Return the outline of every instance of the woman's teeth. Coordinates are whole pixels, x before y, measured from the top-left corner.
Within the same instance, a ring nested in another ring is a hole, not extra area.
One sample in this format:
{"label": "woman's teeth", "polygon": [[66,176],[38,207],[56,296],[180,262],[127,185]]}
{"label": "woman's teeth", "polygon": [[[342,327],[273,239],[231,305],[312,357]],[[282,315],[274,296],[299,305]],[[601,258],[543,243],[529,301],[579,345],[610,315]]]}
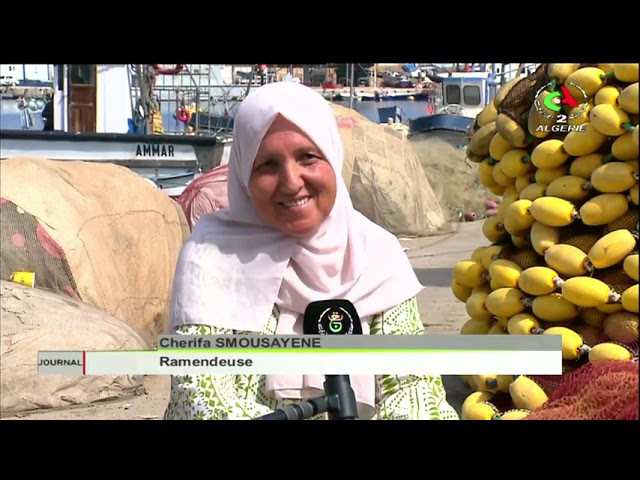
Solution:
{"label": "woman's teeth", "polygon": [[288,208],[303,205],[307,203],[310,197],[306,197],[299,200],[294,201],[290,202],[283,202],[283,205]]}

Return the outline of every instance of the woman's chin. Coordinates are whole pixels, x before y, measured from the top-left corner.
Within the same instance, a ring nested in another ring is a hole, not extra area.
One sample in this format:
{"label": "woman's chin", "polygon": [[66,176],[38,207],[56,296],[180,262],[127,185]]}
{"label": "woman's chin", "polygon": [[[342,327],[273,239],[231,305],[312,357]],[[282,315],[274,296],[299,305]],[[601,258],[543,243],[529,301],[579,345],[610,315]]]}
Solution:
{"label": "woman's chin", "polygon": [[299,238],[307,237],[314,234],[320,226],[320,222],[315,221],[311,219],[307,219],[303,220],[299,220],[294,222],[284,222],[278,226],[278,229],[287,235]]}

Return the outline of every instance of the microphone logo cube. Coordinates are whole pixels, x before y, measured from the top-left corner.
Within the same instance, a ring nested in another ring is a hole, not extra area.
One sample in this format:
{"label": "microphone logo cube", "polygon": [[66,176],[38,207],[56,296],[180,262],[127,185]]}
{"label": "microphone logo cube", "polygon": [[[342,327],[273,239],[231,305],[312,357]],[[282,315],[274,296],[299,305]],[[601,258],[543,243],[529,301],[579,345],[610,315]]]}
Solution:
{"label": "microphone logo cube", "polygon": [[331,308],[323,311],[318,321],[318,332],[322,335],[338,335],[353,334],[354,322],[349,312],[339,306],[338,308]]}
{"label": "microphone logo cube", "polygon": [[305,309],[303,325],[303,332],[308,335],[363,335],[363,330],[362,325],[357,311],[353,303],[345,299],[334,299],[332,300],[322,300],[309,303]]}

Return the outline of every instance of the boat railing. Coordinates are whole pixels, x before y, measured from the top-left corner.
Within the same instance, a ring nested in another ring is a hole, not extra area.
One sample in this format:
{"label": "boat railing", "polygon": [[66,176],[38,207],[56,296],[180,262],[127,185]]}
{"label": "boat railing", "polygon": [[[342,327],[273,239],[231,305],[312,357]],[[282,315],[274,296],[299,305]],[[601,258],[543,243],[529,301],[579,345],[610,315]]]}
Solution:
{"label": "boat railing", "polygon": [[170,128],[166,133],[209,135],[214,136],[222,136],[232,128],[231,124],[234,111],[251,90],[263,84],[275,81],[275,72],[268,70],[261,72],[255,69],[255,65],[186,64],[184,69],[177,75],[163,75],[157,77],[153,90],[163,115],[169,115]]}
{"label": "boat railing", "polygon": [[495,82],[501,85],[518,76],[523,76],[533,72],[539,67],[540,63],[521,63],[517,64],[501,64],[500,72],[496,74]]}

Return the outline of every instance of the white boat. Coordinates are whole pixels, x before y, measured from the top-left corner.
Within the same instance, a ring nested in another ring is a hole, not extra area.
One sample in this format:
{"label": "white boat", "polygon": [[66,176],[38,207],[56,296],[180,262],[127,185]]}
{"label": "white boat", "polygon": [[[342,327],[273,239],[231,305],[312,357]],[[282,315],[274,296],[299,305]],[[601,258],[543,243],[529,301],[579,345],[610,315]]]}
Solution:
{"label": "white boat", "polygon": [[110,133],[89,133],[49,132],[26,130],[5,130],[0,133],[0,160],[20,156],[39,156],[54,160],[105,162],[122,165],[151,180],[161,188],[183,186],[196,175],[228,161],[230,147],[218,138],[206,136],[148,135],[114,134]]}
{"label": "white boat", "polygon": [[114,163],[128,167],[157,184],[161,188],[182,188],[199,173],[226,162],[230,151],[230,138],[225,133],[206,135],[189,134],[187,127],[183,131],[163,134],[149,134],[150,112],[144,106],[144,87],[140,89],[139,82],[130,65],[56,65],[54,73],[53,100],[53,131],[31,130],[0,130],[0,160],[17,156],[41,156],[56,160],[75,160]]}

